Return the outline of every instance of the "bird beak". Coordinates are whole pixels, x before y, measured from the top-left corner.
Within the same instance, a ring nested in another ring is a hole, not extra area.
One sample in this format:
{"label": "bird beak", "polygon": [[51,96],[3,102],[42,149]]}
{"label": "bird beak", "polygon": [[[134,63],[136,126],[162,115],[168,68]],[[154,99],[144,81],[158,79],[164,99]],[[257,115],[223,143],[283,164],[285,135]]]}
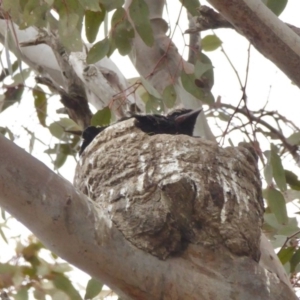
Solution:
{"label": "bird beak", "polygon": [[200,109],[194,110],[185,114],[183,114],[175,118],[175,122],[178,124],[180,124],[191,118],[195,118],[195,120],[196,120],[199,114],[202,110],[202,108],[198,108]]}

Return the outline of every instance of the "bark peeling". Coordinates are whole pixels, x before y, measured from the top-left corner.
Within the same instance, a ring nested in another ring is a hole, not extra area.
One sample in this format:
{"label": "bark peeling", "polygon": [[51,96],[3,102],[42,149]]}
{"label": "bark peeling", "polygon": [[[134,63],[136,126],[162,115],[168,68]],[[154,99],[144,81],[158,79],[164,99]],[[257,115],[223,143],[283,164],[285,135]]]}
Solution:
{"label": "bark peeling", "polygon": [[260,256],[259,245],[264,211],[259,174],[255,155],[247,144],[236,147],[220,148],[216,143],[183,135],[161,135],[149,136],[134,126],[134,118],[107,128],[86,148],[77,167],[74,183],[76,187],[107,210],[114,224],[133,245],[162,259],[183,251],[189,243],[216,249],[226,247],[236,255],[249,256],[258,261]]}

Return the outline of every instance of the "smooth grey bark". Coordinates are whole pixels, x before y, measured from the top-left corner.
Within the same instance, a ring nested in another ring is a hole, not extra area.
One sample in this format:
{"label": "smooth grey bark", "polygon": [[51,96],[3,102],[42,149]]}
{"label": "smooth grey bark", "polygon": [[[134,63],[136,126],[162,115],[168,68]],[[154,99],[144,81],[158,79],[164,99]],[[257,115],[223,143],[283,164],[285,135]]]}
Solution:
{"label": "smooth grey bark", "polygon": [[216,9],[243,35],[254,45],[257,50],[270,60],[280,69],[300,88],[300,37],[290,28],[284,23],[270,10],[259,0],[208,0],[209,3]]}

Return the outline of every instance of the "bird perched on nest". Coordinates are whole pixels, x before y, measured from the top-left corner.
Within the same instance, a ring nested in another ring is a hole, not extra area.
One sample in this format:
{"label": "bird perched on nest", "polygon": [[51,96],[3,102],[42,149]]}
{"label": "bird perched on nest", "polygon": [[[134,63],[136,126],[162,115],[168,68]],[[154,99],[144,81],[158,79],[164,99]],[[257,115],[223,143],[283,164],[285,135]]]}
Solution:
{"label": "bird perched on nest", "polygon": [[[117,122],[121,122],[129,119],[130,118],[135,118],[137,127],[144,132],[150,135],[163,134],[172,134],[170,135],[182,134],[186,135],[193,136],[194,127],[198,116],[202,109],[193,110],[189,109],[179,109],[181,110],[176,110],[166,116],[154,114],[155,115],[132,115],[131,117],[127,117],[120,120]],[[99,127],[91,126],[85,129],[82,135],[83,141],[79,154],[80,156],[84,150],[92,141],[98,134],[108,127],[108,126]]]}

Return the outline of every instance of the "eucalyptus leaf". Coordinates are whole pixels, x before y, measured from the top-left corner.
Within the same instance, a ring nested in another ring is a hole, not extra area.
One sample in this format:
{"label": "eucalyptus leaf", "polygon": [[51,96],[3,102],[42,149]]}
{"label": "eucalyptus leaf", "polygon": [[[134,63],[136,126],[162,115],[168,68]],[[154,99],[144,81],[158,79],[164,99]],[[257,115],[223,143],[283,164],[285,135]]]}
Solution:
{"label": "eucalyptus leaf", "polygon": [[296,133],[291,134],[287,139],[288,142],[293,145],[300,145],[300,132],[296,132]]}
{"label": "eucalyptus leaf", "polygon": [[287,4],[288,0],[266,0],[266,6],[277,16],[278,16],[282,13],[285,8]]}
{"label": "eucalyptus leaf", "polygon": [[291,272],[295,272],[296,269],[300,262],[300,249],[297,249],[290,260],[291,270]]}
{"label": "eucalyptus leaf", "polygon": [[268,205],[273,213],[274,213],[276,217],[278,222],[283,225],[288,223],[288,219],[286,205],[285,200],[281,192],[273,188],[269,187],[264,192],[265,197],[267,201]]}
{"label": "eucalyptus leaf", "polygon": [[140,79],[144,88],[145,88],[148,93],[157,98],[161,98],[161,97],[160,93],[156,90],[148,80],[143,77],[140,78]]}
{"label": "eucalyptus leaf", "polygon": [[192,16],[198,16],[198,14],[197,7],[198,9],[201,5],[199,0],[180,0],[180,1],[182,4]]}
{"label": "eucalyptus leaf", "polygon": [[66,118],[61,118],[60,120],[53,123],[48,127],[51,134],[55,137],[61,140],[65,140],[66,136],[67,136],[66,131],[81,131],[81,129],[73,120]]}
{"label": "eucalyptus leaf", "polygon": [[45,127],[46,127],[47,108],[47,99],[45,94],[43,90],[42,90],[38,87],[37,87],[33,89],[32,92],[34,99],[34,103],[37,115],[38,118],[41,125]]}
{"label": "eucalyptus leaf", "polygon": [[110,124],[111,120],[111,112],[109,108],[107,107],[106,107],[101,110],[97,111],[93,116],[91,120],[91,125],[94,126],[105,126]]}
{"label": "eucalyptus leaf", "polygon": [[28,300],[29,298],[28,293],[28,289],[26,288],[23,288],[19,289],[17,293],[14,297],[15,300]]}
{"label": "eucalyptus leaf", "polygon": [[222,41],[215,35],[206,35],[201,41],[201,45],[203,50],[206,51],[213,51],[220,47],[222,43]]}
{"label": "eucalyptus leaf", "polygon": [[162,99],[158,98],[150,94],[148,94],[148,98],[146,104],[146,112],[149,113],[158,114],[162,114],[164,110],[163,102]]}
{"label": "eucalyptus leaf", "polygon": [[99,0],[100,4],[101,2],[105,8],[108,12],[114,10],[112,9],[117,9],[122,7],[124,3],[124,0]]}
{"label": "eucalyptus leaf", "polygon": [[89,51],[86,60],[88,64],[93,64],[102,59],[103,59],[108,52],[109,50],[109,41],[106,37],[104,40],[100,41],[93,45],[93,46]]}
{"label": "eucalyptus leaf", "polygon": [[211,64],[200,62],[202,61],[197,60],[195,66],[195,77],[198,78],[199,78],[208,71],[212,69],[213,68]]}
{"label": "eucalyptus leaf", "polygon": [[103,8],[99,11],[91,11],[89,10],[85,11],[85,28],[86,36],[89,42],[92,43],[94,42],[96,38],[99,31],[99,28],[105,17],[106,12],[104,8],[102,7]]}
{"label": "eucalyptus leaf", "polygon": [[277,185],[282,192],[286,191],[287,189],[285,172],[283,167],[282,164],[281,159],[277,153],[277,151],[276,147],[272,144],[271,145],[271,159],[270,161],[272,166],[273,176],[274,179]]}
{"label": "eucalyptus leaf", "polygon": [[101,291],[103,286],[103,283],[100,282],[96,279],[92,278],[88,281],[86,289],[86,293],[84,297],[84,299],[92,299],[98,295]]}
{"label": "eucalyptus leaf", "polygon": [[162,97],[163,99],[163,101],[167,108],[173,108],[175,104],[177,96],[174,86],[175,85],[171,85],[173,84],[169,85],[164,89]]}
{"label": "eucalyptus leaf", "polygon": [[100,11],[99,0],[78,0],[79,2],[82,6],[84,10],[88,10],[96,12]]}
{"label": "eucalyptus leaf", "polygon": [[288,223],[284,225],[283,224],[279,230],[278,229],[278,234],[282,235],[289,236],[293,235],[299,231],[299,228],[298,223],[296,217],[291,217],[293,218],[288,218]]}
{"label": "eucalyptus leaf", "polygon": [[267,158],[267,162],[264,168],[264,176],[266,181],[268,185],[271,185],[273,180],[273,171],[271,163],[271,151],[268,150],[264,152],[265,157]]}
{"label": "eucalyptus leaf", "polygon": [[204,98],[204,94],[201,88],[198,88],[195,83],[195,81],[196,79],[194,74],[187,74],[183,69],[181,73],[181,78],[182,84],[185,90],[191,94],[198,99],[201,100]]}
{"label": "eucalyptus leaf", "polygon": [[289,248],[285,248],[281,249],[277,255],[282,264],[284,264],[290,261],[290,260],[294,254],[295,248],[293,247],[287,247]]}
{"label": "eucalyptus leaf", "polygon": [[73,300],[82,300],[82,298],[75,288],[74,287],[71,282],[67,277],[60,273],[56,273],[53,279],[53,283],[56,288],[63,291],[64,292]]}
{"label": "eucalyptus leaf", "polygon": [[134,24],[136,30],[146,45],[150,47],[154,44],[154,39],[152,29],[149,18],[149,11],[148,6],[144,0],[132,0],[132,1],[129,7],[129,13],[132,20]]}

